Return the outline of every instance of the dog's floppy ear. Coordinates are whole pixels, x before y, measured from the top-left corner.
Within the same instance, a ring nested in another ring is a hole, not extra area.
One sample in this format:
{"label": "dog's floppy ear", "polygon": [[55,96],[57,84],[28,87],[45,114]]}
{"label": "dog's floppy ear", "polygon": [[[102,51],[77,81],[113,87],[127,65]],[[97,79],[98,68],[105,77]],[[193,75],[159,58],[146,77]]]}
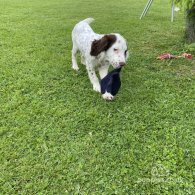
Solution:
{"label": "dog's floppy ear", "polygon": [[101,39],[97,40],[95,40],[93,41],[91,46],[91,50],[90,54],[93,56],[96,56],[100,54],[101,52],[106,51],[114,44],[116,40],[116,36],[111,34],[109,35],[104,35]]}

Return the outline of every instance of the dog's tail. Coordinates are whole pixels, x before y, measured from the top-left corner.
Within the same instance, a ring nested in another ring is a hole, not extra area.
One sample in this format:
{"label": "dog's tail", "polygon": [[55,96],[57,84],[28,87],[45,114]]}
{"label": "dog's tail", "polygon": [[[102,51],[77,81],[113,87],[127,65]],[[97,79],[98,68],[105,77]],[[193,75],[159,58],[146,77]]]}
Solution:
{"label": "dog's tail", "polygon": [[93,22],[95,20],[92,18],[88,18],[84,20],[81,22],[85,22],[89,24]]}

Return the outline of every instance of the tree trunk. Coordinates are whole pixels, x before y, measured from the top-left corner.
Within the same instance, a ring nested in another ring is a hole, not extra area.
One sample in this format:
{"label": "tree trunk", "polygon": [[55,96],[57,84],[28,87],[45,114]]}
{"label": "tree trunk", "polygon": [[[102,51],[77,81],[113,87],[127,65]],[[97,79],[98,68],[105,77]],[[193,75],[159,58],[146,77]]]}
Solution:
{"label": "tree trunk", "polygon": [[191,43],[195,42],[195,2],[192,7],[192,8],[187,10],[186,21],[186,36],[187,42]]}

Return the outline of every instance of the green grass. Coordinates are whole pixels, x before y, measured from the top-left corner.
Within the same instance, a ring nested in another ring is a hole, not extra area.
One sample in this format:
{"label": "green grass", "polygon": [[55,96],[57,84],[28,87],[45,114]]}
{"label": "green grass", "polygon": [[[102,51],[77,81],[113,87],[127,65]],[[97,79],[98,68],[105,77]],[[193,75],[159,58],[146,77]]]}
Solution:
{"label": "green grass", "polygon": [[[194,194],[194,144],[195,76],[195,62],[184,59],[161,61],[155,60],[158,55],[165,52],[176,54],[184,52],[183,28],[184,26],[183,13],[177,12],[174,23],[170,23],[170,4],[165,0],[154,2],[146,18],[138,20],[146,1],[130,0],[112,1],[98,0],[94,1],[86,0],[5,0],[0,0],[0,129],[1,140],[0,167],[0,194],[7,194],[144,194]],[[121,72],[122,87],[115,101],[111,102],[104,101],[99,94],[93,91],[84,66],[80,66],[81,70],[77,73],[71,69],[71,32],[74,25],[79,21],[90,16],[95,17],[95,22],[91,25],[96,32],[101,33],[119,32],[127,39],[131,53],[128,64]]]}

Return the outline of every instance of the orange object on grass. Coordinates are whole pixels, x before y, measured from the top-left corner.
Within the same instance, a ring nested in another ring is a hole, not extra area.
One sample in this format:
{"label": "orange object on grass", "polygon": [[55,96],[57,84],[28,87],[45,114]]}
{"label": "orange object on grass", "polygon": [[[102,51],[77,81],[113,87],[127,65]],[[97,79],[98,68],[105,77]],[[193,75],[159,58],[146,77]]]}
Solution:
{"label": "orange object on grass", "polygon": [[157,57],[157,59],[162,60],[175,58],[177,57],[169,53],[164,53],[166,54],[161,54],[161,55]]}
{"label": "orange object on grass", "polygon": [[186,53],[184,53],[180,56],[178,57],[181,57],[189,59],[193,59],[193,58],[192,54]]}
{"label": "orange object on grass", "polygon": [[192,54],[187,53],[183,53],[183,54],[179,56],[175,56],[169,53],[163,53],[165,54],[161,54],[161,55],[157,57],[157,59],[162,60],[169,59],[178,58],[182,58],[193,59],[193,58]]}

